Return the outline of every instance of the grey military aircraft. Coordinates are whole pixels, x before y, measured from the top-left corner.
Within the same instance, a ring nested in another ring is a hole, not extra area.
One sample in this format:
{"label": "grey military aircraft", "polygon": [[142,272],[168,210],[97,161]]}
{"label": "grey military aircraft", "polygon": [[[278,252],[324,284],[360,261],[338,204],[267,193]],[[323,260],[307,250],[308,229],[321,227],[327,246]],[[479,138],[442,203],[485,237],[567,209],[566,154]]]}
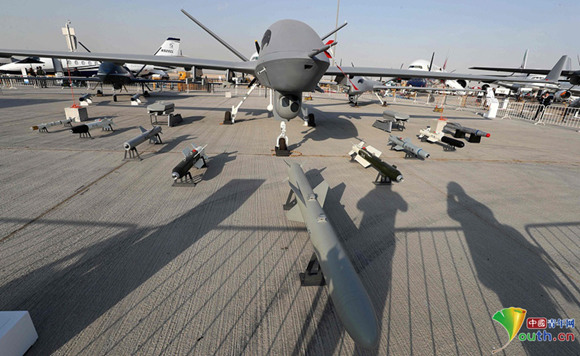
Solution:
{"label": "grey military aircraft", "polygon": [[[516,68],[504,67],[488,67],[478,66],[469,68],[476,70],[482,70],[503,72],[520,73],[526,74],[528,78],[540,79],[544,79],[550,82],[557,82],[549,84],[538,83],[530,85],[533,89],[543,89],[552,90],[555,94],[555,99],[568,99],[572,94],[576,95],[580,94],[580,90],[573,87],[580,85],[580,70],[563,70],[564,65],[568,58],[565,54],[560,59],[552,69],[535,69],[525,68],[526,57],[524,57],[524,61],[521,66]],[[521,85],[511,83],[513,77],[506,77],[503,82],[497,83],[514,91],[518,91],[521,87]],[[561,75],[567,78],[568,83],[558,83],[558,79]],[[580,56],[579,61],[580,64]]]}
{"label": "grey military aircraft", "polygon": [[[340,27],[323,36],[319,36],[311,27],[302,22],[294,20],[280,20],[271,25],[265,32],[260,43],[260,51],[258,60],[228,61],[182,57],[163,57],[148,55],[94,53],[75,53],[55,51],[0,49],[0,56],[38,56],[105,61],[111,62],[117,65],[121,63],[135,63],[183,67],[187,70],[194,68],[221,70],[230,70],[255,76],[260,84],[273,90],[274,96],[272,105],[274,117],[279,120],[289,120],[297,116],[301,110],[304,117],[313,120],[313,116],[309,116],[307,108],[302,106],[302,93],[314,90],[323,75],[340,75],[410,78],[417,77],[439,79],[460,79],[492,82],[503,79],[501,77],[469,75],[456,73],[428,72],[399,69],[390,69],[357,67],[340,70],[336,67],[330,67],[328,50],[337,43],[332,41],[322,42],[341,28]],[[538,82],[527,78],[516,79],[521,82]]]}
{"label": "grey military aircraft", "polygon": [[353,106],[358,106],[358,99],[363,93],[371,91],[375,94],[383,106],[386,106],[386,101],[383,100],[379,94],[380,91],[389,89],[390,87],[378,81],[360,76],[354,76],[351,78],[348,77],[350,76],[340,75],[335,78],[336,82],[340,85],[346,86],[349,103],[355,105]]}

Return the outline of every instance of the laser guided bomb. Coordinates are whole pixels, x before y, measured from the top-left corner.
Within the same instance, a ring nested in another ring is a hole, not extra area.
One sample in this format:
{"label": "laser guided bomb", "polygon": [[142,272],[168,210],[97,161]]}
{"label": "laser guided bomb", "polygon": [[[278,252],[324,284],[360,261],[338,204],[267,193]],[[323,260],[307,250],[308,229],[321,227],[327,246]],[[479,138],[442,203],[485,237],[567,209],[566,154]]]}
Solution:
{"label": "laser guided bomb", "polygon": [[65,126],[72,126],[71,123],[76,119],[72,118],[67,118],[69,119],[62,120],[46,123],[44,123],[30,127],[31,130],[37,130],[40,132],[48,132],[48,127],[54,126],[62,124]]}
{"label": "laser guided bomb", "polygon": [[133,157],[133,152],[140,158],[139,154],[136,147],[147,140],[155,144],[162,143],[160,136],[162,130],[160,126],[155,126],[151,129],[147,130],[141,126],[139,127],[141,134],[128,141],[123,144],[125,150],[125,154],[124,159],[126,159],[128,152],[130,157]]}
{"label": "laser guided bomb", "polygon": [[397,151],[403,150],[407,152],[407,155],[413,155],[419,158],[424,159],[428,158],[431,155],[425,151],[421,148],[412,144],[409,138],[405,138],[399,137],[393,135],[389,135],[389,144],[392,145],[391,148]]}
{"label": "laser guided bomb", "polygon": [[448,147],[453,148],[457,147],[460,148],[464,147],[464,142],[455,139],[444,135],[443,129],[447,122],[446,119],[441,118],[434,121],[434,129],[429,126],[425,129],[420,130],[418,137],[422,139],[425,138],[429,142],[433,143],[440,142],[447,143]]}
{"label": "laser guided bomb", "polygon": [[104,118],[102,119],[98,119],[86,124],[75,126],[70,129],[71,133],[75,134],[79,133],[79,137],[92,137],[89,131],[95,128],[101,128],[102,130],[113,131],[112,125],[113,125],[113,118]]}
{"label": "laser guided bomb", "polygon": [[395,165],[390,165],[379,158],[382,152],[371,146],[365,146],[365,142],[360,142],[359,144],[353,145],[349,155],[356,161],[366,168],[371,166],[379,172],[374,182],[391,184],[391,181],[402,182],[403,178],[402,174]]}
{"label": "laser guided bomb", "polygon": [[450,133],[456,138],[465,138],[465,134],[469,134],[468,142],[475,143],[481,143],[481,137],[490,137],[490,134],[476,129],[465,127],[458,123],[447,122],[443,129],[445,132]]}
{"label": "laser guided bomb", "polygon": [[172,171],[172,176],[174,181],[181,180],[185,177],[187,179],[188,176],[190,180],[194,180],[193,179],[189,171],[194,165],[198,170],[206,165],[206,161],[208,158],[205,153],[205,149],[206,145],[199,147],[192,143],[192,149],[187,148],[182,151],[185,157],[182,161],[175,166]]}
{"label": "laser guided bomb", "polygon": [[151,130],[147,130],[141,126],[139,126],[141,134],[128,141],[123,144],[125,150],[130,150],[135,148],[139,145],[147,140],[156,144],[158,143],[162,143],[160,136],[159,136],[162,132],[162,128],[159,126],[154,126]]}
{"label": "laser guided bomb", "polygon": [[[347,332],[357,344],[367,348],[371,348],[377,345],[379,339],[378,324],[375,312],[368,294],[357,274],[333,227],[327,218],[323,208],[329,185],[324,181],[313,189],[300,166],[296,163],[287,163],[288,169],[289,184],[291,189],[285,207],[287,219],[305,223],[313,246],[316,264],[319,265],[327,285],[329,294],[336,309],[338,315]],[[309,263],[309,269],[315,263]],[[294,199],[290,200],[294,194]]]}

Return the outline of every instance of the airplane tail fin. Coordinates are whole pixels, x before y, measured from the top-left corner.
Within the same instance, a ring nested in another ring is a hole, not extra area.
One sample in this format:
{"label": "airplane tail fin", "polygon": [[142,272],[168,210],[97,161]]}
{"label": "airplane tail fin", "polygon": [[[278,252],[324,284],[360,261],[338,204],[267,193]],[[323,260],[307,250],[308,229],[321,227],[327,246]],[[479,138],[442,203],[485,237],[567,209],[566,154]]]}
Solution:
{"label": "airplane tail fin", "polygon": [[181,55],[180,46],[180,39],[178,38],[169,37],[164,42],[158,49],[155,53],[154,55],[159,56],[179,56]]}
{"label": "airplane tail fin", "polygon": [[520,66],[520,69],[525,69],[527,65],[527,61],[528,53],[529,49],[526,49],[522,62]]}
{"label": "airplane tail fin", "polygon": [[548,74],[545,79],[547,80],[545,81],[557,81],[561,75],[562,70],[568,57],[567,55],[563,55],[560,59]]}

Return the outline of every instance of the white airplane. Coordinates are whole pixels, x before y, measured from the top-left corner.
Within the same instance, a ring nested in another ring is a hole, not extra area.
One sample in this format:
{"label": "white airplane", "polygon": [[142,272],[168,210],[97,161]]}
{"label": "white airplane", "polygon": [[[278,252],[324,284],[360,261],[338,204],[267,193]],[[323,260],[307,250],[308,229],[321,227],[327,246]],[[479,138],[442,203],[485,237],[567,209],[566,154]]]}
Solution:
{"label": "white airplane", "polygon": [[[435,72],[447,73],[446,69],[447,59],[445,61],[443,68],[433,64],[433,60],[434,54],[433,55],[430,62],[426,60],[422,59],[416,60],[409,65],[408,68],[410,70],[415,70]],[[447,88],[458,89],[465,89],[467,86],[467,81],[461,79],[459,80],[441,80]],[[425,87],[434,85],[428,79],[424,78],[414,78],[408,81],[409,86],[420,87]]]}
{"label": "white airplane", "polygon": [[[97,74],[101,62],[92,60],[68,59],[62,59],[43,57],[26,57],[23,59],[13,61],[0,66],[0,72],[6,73],[26,75],[26,70],[30,68],[35,69],[40,66],[46,74],[54,74],[58,72],[64,72],[68,69],[72,72],[76,67],[82,76],[92,76]],[[138,73],[139,76],[147,76],[151,74],[157,74],[164,78],[168,77],[166,72],[171,67],[126,63],[125,67],[134,73]],[[153,55],[160,56],[181,56],[180,43],[180,38],[169,37],[157,50]],[[69,21],[62,30],[64,35],[70,52],[77,52],[77,39],[74,30],[70,25]],[[90,52],[83,44],[79,42],[83,48]]]}

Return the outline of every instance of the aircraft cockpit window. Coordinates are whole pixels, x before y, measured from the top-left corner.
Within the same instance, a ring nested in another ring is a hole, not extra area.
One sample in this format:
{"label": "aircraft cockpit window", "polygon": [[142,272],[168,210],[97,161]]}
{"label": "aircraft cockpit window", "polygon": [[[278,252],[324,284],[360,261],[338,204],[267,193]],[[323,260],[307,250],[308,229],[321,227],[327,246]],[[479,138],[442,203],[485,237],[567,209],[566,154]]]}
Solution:
{"label": "aircraft cockpit window", "polygon": [[364,78],[363,80],[362,78],[358,80],[358,83],[361,84],[364,82]]}
{"label": "aircraft cockpit window", "polygon": [[265,33],[262,40],[261,45],[261,49],[263,49],[269,44],[271,37],[271,31],[268,29]]}

